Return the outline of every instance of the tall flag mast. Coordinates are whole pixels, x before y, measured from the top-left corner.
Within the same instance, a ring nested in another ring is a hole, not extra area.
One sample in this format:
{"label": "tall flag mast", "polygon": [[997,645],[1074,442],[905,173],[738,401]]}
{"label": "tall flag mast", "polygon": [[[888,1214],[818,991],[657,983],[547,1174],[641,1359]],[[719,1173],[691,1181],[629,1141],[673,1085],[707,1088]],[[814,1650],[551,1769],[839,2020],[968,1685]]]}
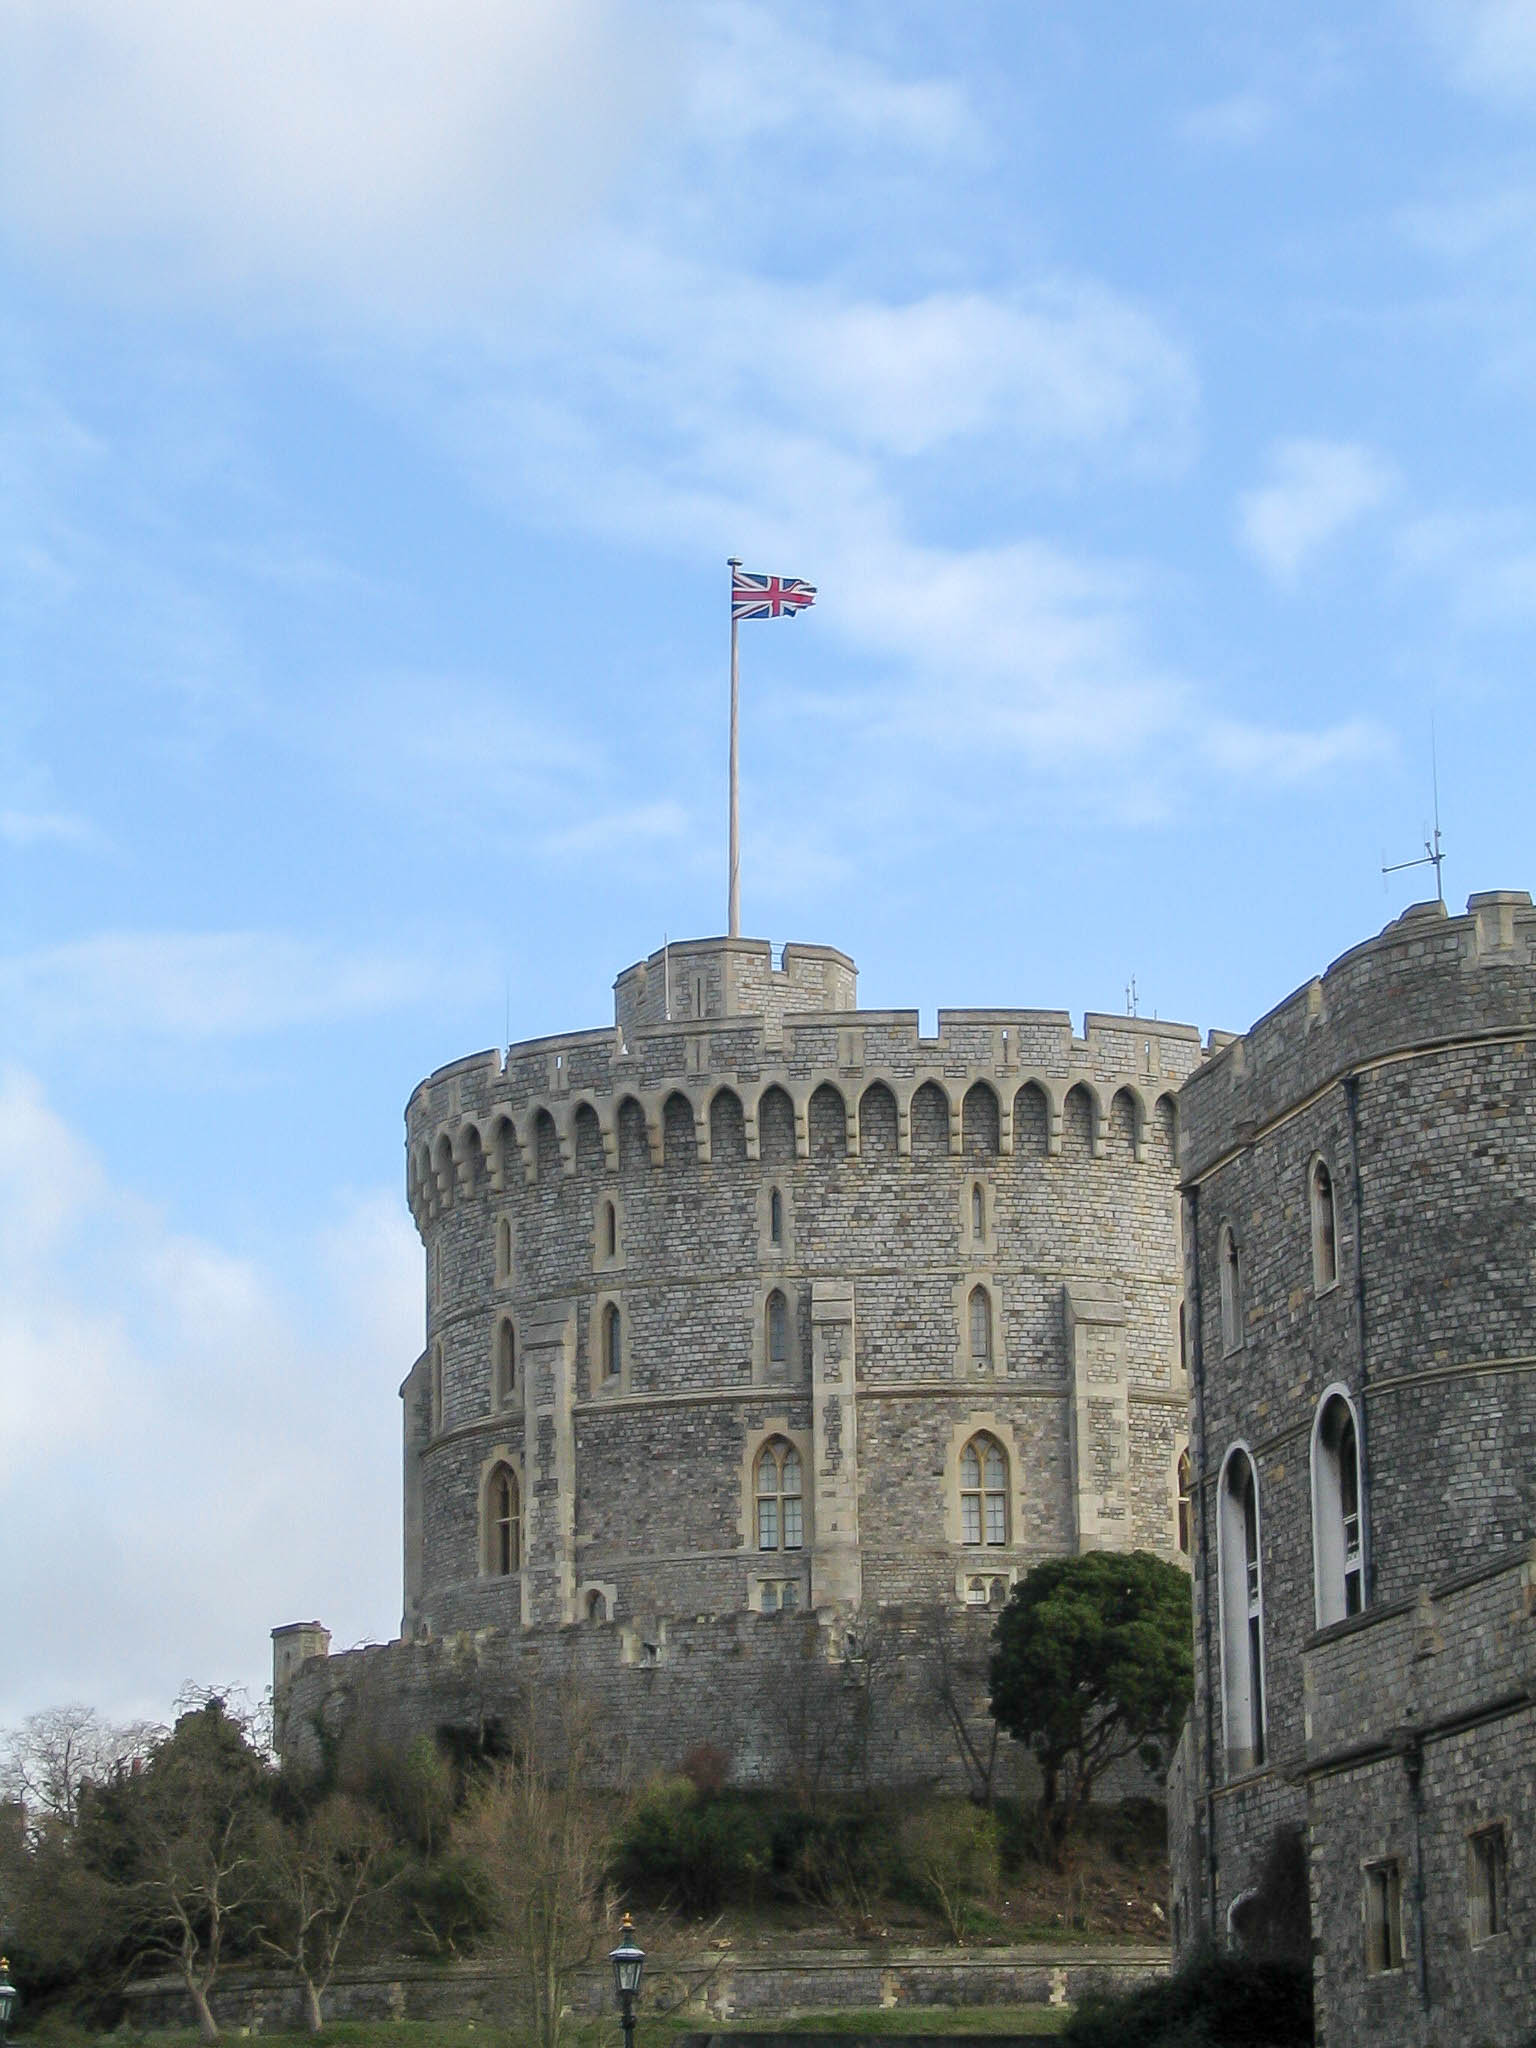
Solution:
{"label": "tall flag mast", "polygon": [[739,871],[739,668],[738,627],[740,620],[792,617],[815,602],[816,588],[800,579],[745,573],[738,558],[728,558],[732,576],[731,597],[729,767],[729,847],[728,936],[740,936]]}

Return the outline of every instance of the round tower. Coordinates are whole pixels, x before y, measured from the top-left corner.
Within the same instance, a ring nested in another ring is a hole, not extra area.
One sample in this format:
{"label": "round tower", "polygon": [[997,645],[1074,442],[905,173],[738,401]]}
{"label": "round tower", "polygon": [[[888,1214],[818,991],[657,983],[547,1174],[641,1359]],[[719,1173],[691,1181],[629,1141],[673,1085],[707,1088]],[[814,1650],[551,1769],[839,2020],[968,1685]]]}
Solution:
{"label": "round tower", "polygon": [[868,1603],[994,1605],[1035,1558],[1087,1547],[1178,1549],[1176,1470],[1184,1439],[1174,1095],[1202,1055],[1192,1027],[1091,1014],[1080,1037],[1060,1011],[941,1011],[935,1039],[921,1037],[916,1012],[859,1011],[853,961],[830,948],[719,938],[673,945],[619,974],[613,1027],[523,1043],[448,1065],[418,1086],[407,1109],[408,1195],[427,1253],[427,1347],[405,1384],[406,1635],[614,1623],[655,1647],[667,1617],[816,1610],[851,1616]]}

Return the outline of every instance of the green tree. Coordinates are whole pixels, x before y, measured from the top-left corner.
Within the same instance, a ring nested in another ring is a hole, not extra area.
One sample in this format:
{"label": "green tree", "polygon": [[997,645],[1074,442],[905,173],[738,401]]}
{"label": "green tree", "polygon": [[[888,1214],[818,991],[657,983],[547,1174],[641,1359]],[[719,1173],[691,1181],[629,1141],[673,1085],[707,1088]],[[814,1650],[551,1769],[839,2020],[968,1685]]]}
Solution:
{"label": "green tree", "polygon": [[1003,1730],[1034,1752],[1042,1777],[1041,1810],[1056,1857],[1103,1772],[1134,1754],[1149,1771],[1164,1771],[1192,1696],[1193,1670],[1190,1581],[1184,1572],[1149,1553],[1093,1553],[1041,1563],[1018,1584],[996,1625],[990,1671],[992,1713]]}

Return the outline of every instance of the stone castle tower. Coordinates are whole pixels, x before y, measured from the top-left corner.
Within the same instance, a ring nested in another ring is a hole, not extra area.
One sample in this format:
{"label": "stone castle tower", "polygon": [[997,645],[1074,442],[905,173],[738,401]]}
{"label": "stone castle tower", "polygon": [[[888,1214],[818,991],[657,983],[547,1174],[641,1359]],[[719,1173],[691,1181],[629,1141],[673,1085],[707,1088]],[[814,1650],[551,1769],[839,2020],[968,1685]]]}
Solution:
{"label": "stone castle tower", "polygon": [[[407,1191],[427,1256],[427,1347],[404,1383],[405,1615],[396,1658],[471,1639],[498,1670],[532,1654],[577,1661],[587,1685],[611,1698],[613,1673],[638,1666],[692,1675],[655,1728],[664,1755],[699,1737],[701,1673],[710,1673],[712,1719],[749,1732],[762,1713],[762,1665],[786,1616],[813,1618],[829,1657],[879,1613],[986,1610],[1035,1559],[1093,1547],[1179,1551],[1177,1468],[1186,1439],[1174,1097],[1203,1054],[1192,1027],[1091,1014],[1080,1038],[1063,1012],[941,1011],[936,1038],[922,1037],[915,1012],[859,1011],[853,961],[829,948],[720,938],[674,945],[617,977],[615,1024],[455,1061],[418,1086],[407,1109]],[[761,1728],[741,1745],[771,1770],[773,1740]],[[312,1658],[288,1692],[326,1683]]]}
{"label": "stone castle tower", "polygon": [[1341,959],[1207,1061],[1181,1092],[1193,1407],[1196,1706],[1169,1785],[1176,1945],[1237,1934],[1266,1910],[1263,1876],[1278,1834],[1298,1829],[1307,1856],[1319,2042],[1525,2042],[1536,1995],[1530,1928],[1536,1897],[1536,1097],[1536,914],[1526,893],[1487,892],[1452,919],[1439,902],[1417,906]]}

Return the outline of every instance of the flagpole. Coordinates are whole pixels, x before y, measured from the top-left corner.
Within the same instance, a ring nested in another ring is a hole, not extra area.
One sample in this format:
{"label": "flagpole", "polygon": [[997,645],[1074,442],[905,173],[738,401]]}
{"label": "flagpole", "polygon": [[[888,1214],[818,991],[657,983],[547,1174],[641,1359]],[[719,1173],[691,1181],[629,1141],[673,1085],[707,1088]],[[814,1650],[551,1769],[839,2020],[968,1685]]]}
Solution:
{"label": "flagpole", "polygon": [[[738,748],[739,692],[738,625],[733,601],[730,633],[730,716],[729,727],[728,936],[735,938],[740,932],[739,901],[739,753]],[[733,572],[742,565],[738,558],[729,558],[728,566]]]}

